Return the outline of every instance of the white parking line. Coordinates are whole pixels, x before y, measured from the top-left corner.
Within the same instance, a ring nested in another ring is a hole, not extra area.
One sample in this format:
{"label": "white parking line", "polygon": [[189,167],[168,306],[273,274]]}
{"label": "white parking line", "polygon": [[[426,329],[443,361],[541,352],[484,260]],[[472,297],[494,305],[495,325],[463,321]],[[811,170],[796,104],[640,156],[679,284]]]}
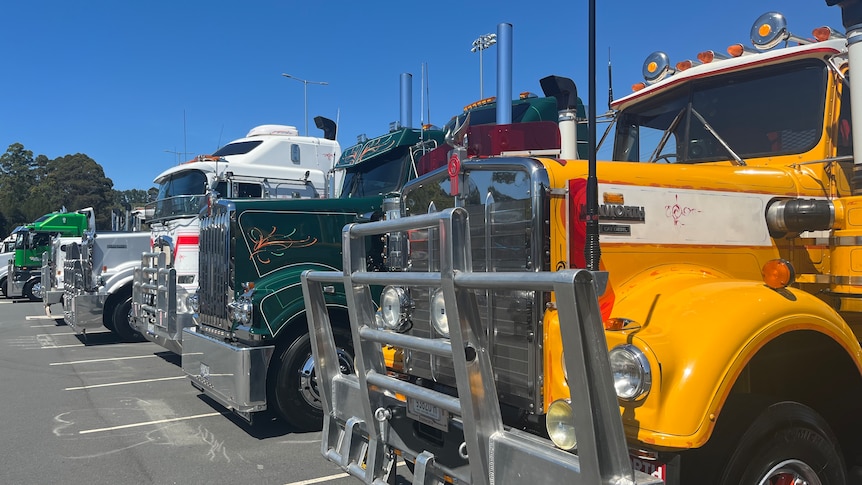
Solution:
{"label": "white parking line", "polygon": [[52,317],[45,315],[38,315],[36,316],[27,316],[26,315],[25,320],[29,321],[34,320],[55,320],[58,318],[56,317]]}
{"label": "white parking line", "polygon": [[296,482],[292,482],[285,485],[309,485],[317,483],[326,482],[326,481],[349,477],[351,475],[345,473],[338,474],[312,479]]}
{"label": "white parking line", "polygon": [[73,332],[64,332],[62,333],[40,334],[37,335],[37,337],[43,335],[47,335],[52,337],[56,336],[75,335],[77,334]]}
{"label": "white parking line", "polygon": [[103,362],[112,361],[123,360],[136,359],[158,357],[154,354],[149,355],[137,356],[121,357],[113,358],[95,359],[75,361],[65,362],[60,362],[50,363],[49,366],[64,365],[71,365],[85,363]]}
{"label": "white parking line", "polygon": [[[284,485],[309,485],[328,481],[333,480],[350,477],[350,475],[346,473],[337,474],[311,479],[296,482],[292,482]],[[404,466],[406,464],[400,460],[396,463],[398,467]]]}
{"label": "white parking line", "polygon": [[207,417],[218,416],[225,414],[226,413],[215,412],[209,413],[185,417],[165,419],[139,423],[135,423],[111,427],[86,430],[82,430],[77,433],[81,434],[88,434],[100,432],[146,426],[165,423],[190,420]]}
{"label": "white parking line", "polygon": [[53,328],[58,326],[55,324],[46,324],[42,325],[31,325],[30,328],[45,328],[49,327]]}
{"label": "white parking line", "polygon": [[107,387],[124,385],[145,383],[152,382],[165,381],[172,380],[185,379],[187,376],[177,376],[175,377],[156,378],[150,379],[140,380],[120,382],[102,384],[85,386],[73,387],[65,388],[66,391],[79,390]]}

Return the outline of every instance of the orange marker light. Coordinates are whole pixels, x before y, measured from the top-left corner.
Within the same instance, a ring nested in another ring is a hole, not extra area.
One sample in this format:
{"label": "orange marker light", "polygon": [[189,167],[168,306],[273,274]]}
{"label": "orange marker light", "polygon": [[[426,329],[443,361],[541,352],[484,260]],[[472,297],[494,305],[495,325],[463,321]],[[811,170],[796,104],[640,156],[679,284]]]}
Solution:
{"label": "orange marker light", "polygon": [[739,57],[743,55],[744,51],[744,46],[741,44],[732,44],[734,45],[730,45],[727,49],[728,54],[732,57]]}
{"label": "orange marker light", "polygon": [[776,289],[783,288],[793,283],[795,279],[795,272],[789,261],[782,259],[773,259],[765,263],[762,270],[763,281],[769,288]]}
{"label": "orange marker light", "polygon": [[647,68],[648,72],[653,73],[657,70],[658,66],[656,62],[650,62],[647,66]]}
{"label": "orange marker light", "polygon": [[646,87],[645,83],[644,83],[640,82],[642,83],[637,83],[632,85],[632,91],[635,92],[639,91],[645,88]]}
{"label": "orange marker light", "polygon": [[764,23],[766,24],[762,24],[758,29],[758,32],[761,37],[766,37],[770,34],[772,30],[771,25]]}
{"label": "orange marker light", "polygon": [[684,71],[692,67],[693,65],[692,61],[690,60],[683,60],[685,61],[681,61],[676,64],[676,69],[679,71]]}

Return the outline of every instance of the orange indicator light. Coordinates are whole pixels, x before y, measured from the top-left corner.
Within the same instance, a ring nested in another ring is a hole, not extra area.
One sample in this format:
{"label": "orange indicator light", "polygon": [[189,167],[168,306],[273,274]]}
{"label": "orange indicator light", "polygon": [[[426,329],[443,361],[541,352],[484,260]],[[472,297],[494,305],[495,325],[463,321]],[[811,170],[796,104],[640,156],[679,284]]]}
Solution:
{"label": "orange indicator light", "polygon": [[765,262],[762,271],[763,281],[769,288],[776,289],[783,288],[793,283],[795,279],[795,272],[789,261],[782,259],[776,259]]}

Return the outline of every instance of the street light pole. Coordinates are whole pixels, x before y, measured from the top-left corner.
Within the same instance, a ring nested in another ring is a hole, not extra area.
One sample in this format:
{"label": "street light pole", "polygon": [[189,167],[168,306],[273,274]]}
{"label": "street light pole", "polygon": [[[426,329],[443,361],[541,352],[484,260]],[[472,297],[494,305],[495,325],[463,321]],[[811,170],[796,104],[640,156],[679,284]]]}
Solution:
{"label": "street light pole", "polygon": [[483,66],[482,51],[489,48],[497,42],[497,35],[492,33],[481,35],[472,43],[471,52],[479,52],[480,64],[480,99],[484,99],[483,90]]}
{"label": "street light pole", "polygon": [[299,78],[282,72],[282,76],[302,82],[304,86],[304,109],[305,131],[305,136],[308,136],[308,113],[307,90],[308,84],[327,85],[329,84],[327,82],[323,82],[311,81]]}

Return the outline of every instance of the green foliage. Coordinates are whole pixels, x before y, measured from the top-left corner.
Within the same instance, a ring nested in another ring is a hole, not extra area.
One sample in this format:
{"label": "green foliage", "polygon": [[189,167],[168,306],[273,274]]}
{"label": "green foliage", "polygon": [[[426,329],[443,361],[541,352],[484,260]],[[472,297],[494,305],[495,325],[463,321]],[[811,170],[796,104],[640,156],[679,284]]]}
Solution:
{"label": "green foliage", "polygon": [[28,223],[47,213],[59,210],[64,207],[71,211],[91,207],[95,208],[97,229],[106,230],[111,228],[111,210],[123,211],[145,204],[152,188],[148,191],[136,189],[124,191],[113,190],[113,181],[105,176],[103,167],[85,154],[68,155],[51,160],[42,154],[34,158],[32,151],[26,150],[22,144],[16,143],[9,146],[6,152],[0,156],[0,238],[9,233],[15,226]]}

